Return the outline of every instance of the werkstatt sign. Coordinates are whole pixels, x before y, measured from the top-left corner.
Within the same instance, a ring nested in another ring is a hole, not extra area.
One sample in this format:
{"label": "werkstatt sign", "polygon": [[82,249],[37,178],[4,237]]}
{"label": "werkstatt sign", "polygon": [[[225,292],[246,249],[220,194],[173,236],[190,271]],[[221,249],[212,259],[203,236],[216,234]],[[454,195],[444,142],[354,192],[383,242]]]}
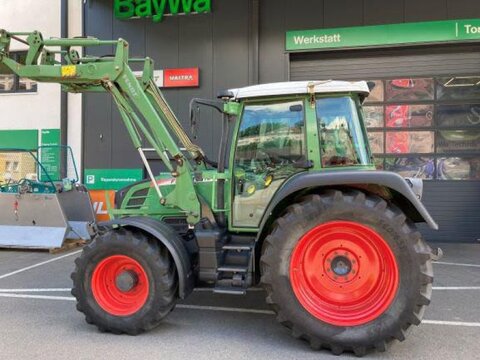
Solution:
{"label": "werkstatt sign", "polygon": [[118,19],[122,19],[151,17],[154,22],[161,22],[165,16],[183,15],[205,13],[211,12],[212,7],[211,0],[114,0],[114,14]]}
{"label": "werkstatt sign", "polygon": [[90,190],[117,190],[143,179],[143,173],[142,169],[86,169],[84,172],[84,182],[86,187]]}
{"label": "werkstatt sign", "polygon": [[473,19],[469,20],[456,20],[409,23],[356,27],[324,29],[297,31],[289,31],[286,35],[286,51],[307,50],[316,50],[340,48],[349,48],[383,46],[424,43],[452,42],[457,41],[480,40],[480,19]]}

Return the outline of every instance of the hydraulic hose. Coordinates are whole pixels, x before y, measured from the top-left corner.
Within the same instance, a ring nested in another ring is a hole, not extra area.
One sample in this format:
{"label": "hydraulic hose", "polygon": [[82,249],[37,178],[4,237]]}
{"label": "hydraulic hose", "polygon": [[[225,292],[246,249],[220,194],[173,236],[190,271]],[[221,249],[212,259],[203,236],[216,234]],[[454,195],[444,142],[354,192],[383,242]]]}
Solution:
{"label": "hydraulic hose", "polygon": [[186,149],[193,157],[196,160],[201,160],[204,158],[204,154],[201,148],[192,142],[189,136],[184,131],[182,126],[176,117],[161,93],[158,89],[153,80],[151,80],[146,90],[149,95],[155,100],[157,106],[167,123]]}

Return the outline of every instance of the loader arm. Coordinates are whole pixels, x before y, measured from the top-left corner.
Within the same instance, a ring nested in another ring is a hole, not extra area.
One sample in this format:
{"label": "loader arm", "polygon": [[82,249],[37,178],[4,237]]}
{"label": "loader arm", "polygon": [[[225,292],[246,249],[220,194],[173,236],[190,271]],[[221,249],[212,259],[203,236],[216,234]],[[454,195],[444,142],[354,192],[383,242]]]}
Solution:
{"label": "loader arm", "polygon": [[[40,82],[61,84],[63,91],[76,93],[83,92],[107,92],[111,94],[135,148],[138,150],[162,205],[177,208],[184,212],[190,225],[197,223],[200,219],[201,206],[194,187],[192,161],[202,165],[204,157],[202,150],[191,141],[153,80],[154,61],[149,58],[137,59],[129,57],[129,44],[123,39],[105,41],[90,37],[86,38],[44,39],[41,33],[37,31],[32,32],[12,33],[0,29],[0,65],[6,66],[12,73]],[[145,140],[156,152],[165,165],[176,179],[175,189],[166,196],[162,194],[142,150],[142,144]],[[94,56],[81,57],[74,47],[91,47],[94,46],[112,46],[115,54],[102,57]],[[10,56],[10,46],[12,41],[19,41],[28,47],[25,63],[19,63]],[[144,66],[141,78],[137,78],[129,65],[133,62],[142,62]],[[192,158],[188,159],[181,150],[179,143],[185,148]]]}

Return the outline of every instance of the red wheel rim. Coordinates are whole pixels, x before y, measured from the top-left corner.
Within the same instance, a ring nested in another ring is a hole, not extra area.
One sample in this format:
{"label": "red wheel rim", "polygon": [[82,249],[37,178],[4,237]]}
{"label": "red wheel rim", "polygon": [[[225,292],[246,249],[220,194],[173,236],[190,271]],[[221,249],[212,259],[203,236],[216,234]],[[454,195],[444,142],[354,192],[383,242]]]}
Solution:
{"label": "red wheel rim", "polygon": [[108,313],[115,316],[128,316],[133,314],[140,310],[146,302],[149,292],[149,284],[147,275],[143,267],[137,261],[130,257],[123,255],[113,255],[102,260],[96,267],[93,273],[91,282],[92,292],[95,299],[99,306]]}
{"label": "red wheel rim", "polygon": [[327,323],[338,326],[355,326],[367,323],[377,318],[385,312],[394,300],[399,284],[398,268],[394,254],[387,243],[376,231],[364,225],[347,221],[332,221],[315,227],[305,234],[299,241],[292,253],[290,265],[290,279],[294,293],[301,304],[309,313],[318,319]]}

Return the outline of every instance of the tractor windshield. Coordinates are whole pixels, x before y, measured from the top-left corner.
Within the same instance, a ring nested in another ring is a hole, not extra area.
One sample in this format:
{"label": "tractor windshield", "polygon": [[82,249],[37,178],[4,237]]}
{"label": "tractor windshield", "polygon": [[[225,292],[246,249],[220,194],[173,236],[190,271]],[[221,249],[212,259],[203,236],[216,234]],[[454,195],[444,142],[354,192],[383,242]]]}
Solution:
{"label": "tractor windshield", "polygon": [[366,165],[370,164],[369,155],[368,144],[359,115],[359,111],[355,100],[350,97],[346,96],[345,97],[325,98],[318,98],[316,102],[316,112],[320,135],[322,164],[323,167],[345,166]]}

